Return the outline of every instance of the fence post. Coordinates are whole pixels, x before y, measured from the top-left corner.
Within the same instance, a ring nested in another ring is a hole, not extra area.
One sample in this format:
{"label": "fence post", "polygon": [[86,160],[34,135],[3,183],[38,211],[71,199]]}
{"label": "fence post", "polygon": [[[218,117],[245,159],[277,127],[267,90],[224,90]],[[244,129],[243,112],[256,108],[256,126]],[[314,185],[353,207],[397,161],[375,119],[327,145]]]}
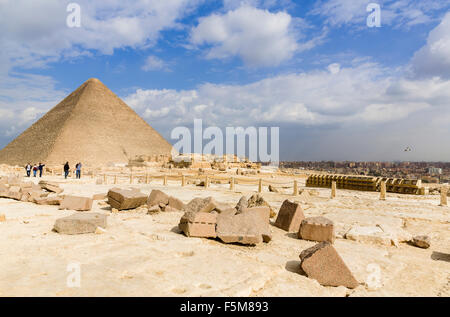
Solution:
{"label": "fence post", "polygon": [[133,184],[133,175],[134,174],[130,173],[130,184]]}
{"label": "fence post", "polygon": [[148,184],[149,184],[149,175],[147,172],[146,177],[145,183]]}
{"label": "fence post", "polygon": [[114,178],[114,184],[117,184],[117,175],[115,175]]}
{"label": "fence post", "polygon": [[185,175],[182,175],[182,182],[181,186],[184,187],[186,184],[186,180]]}
{"label": "fence post", "polygon": [[441,191],[440,206],[447,206],[447,198],[448,188],[446,186],[442,186],[444,187],[441,187]]}
{"label": "fence post", "polygon": [[164,179],[163,184],[165,186],[167,186],[167,175],[164,175]]}
{"label": "fence post", "polygon": [[104,174],[104,184],[107,184],[107,176],[108,175]]}
{"label": "fence post", "polygon": [[381,181],[380,186],[380,200],[386,200],[386,181]]}
{"label": "fence post", "polygon": [[336,196],[336,181],[332,181],[331,188],[331,198],[335,198]]}
{"label": "fence post", "polygon": [[294,186],[293,191],[293,195],[296,196],[298,195],[298,181],[296,180],[294,180],[294,184],[293,188]]}
{"label": "fence post", "polygon": [[261,193],[262,191],[262,180],[260,177],[258,187],[258,193]]}
{"label": "fence post", "polygon": [[205,188],[206,190],[209,186],[209,178],[210,177],[206,176],[205,181]]}
{"label": "fence post", "polygon": [[234,190],[235,186],[235,178],[233,177],[231,177],[230,184],[230,190]]}

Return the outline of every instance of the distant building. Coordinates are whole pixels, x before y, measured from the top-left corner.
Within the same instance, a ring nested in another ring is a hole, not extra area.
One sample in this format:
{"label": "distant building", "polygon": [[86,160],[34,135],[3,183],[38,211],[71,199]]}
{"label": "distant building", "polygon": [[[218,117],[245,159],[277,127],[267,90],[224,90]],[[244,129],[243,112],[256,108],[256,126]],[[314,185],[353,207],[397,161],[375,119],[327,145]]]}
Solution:
{"label": "distant building", "polygon": [[442,173],[442,168],[430,167],[427,169],[427,173],[431,175],[441,175]]}

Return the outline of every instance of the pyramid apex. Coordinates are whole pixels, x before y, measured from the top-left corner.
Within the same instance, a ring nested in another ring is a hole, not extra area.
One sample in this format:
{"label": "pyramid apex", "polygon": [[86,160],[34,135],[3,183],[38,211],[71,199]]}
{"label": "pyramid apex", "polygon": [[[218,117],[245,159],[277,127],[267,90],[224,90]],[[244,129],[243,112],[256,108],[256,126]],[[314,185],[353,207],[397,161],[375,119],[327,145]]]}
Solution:
{"label": "pyramid apex", "polygon": [[101,81],[99,79],[95,78],[90,78],[85,82],[90,83],[101,83]]}

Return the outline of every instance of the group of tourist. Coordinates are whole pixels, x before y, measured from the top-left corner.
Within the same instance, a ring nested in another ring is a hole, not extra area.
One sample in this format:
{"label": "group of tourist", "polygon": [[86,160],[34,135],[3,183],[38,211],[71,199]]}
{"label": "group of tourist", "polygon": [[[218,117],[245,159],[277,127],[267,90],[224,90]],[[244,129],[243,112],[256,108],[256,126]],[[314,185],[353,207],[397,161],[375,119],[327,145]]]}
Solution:
{"label": "group of tourist", "polygon": [[[43,173],[43,169],[45,165],[41,163],[32,165],[29,163],[25,166],[27,177],[31,177],[31,172],[33,172],[34,177],[37,177],[37,173],[39,170],[39,177],[42,177]],[[77,163],[75,167],[76,175],[76,179],[81,179],[81,171],[82,165],[81,163]],[[64,165],[64,174],[66,180],[68,176],[70,171],[70,167],[68,162],[67,161]]]}
{"label": "group of tourist", "polygon": [[43,167],[46,165],[41,163],[37,164],[34,164],[33,166],[29,163],[28,163],[25,168],[26,169],[27,177],[31,177],[31,172],[33,172],[34,177],[37,177],[37,173],[39,170],[39,177],[42,177],[43,173]]}
{"label": "group of tourist", "polygon": [[[77,179],[81,179],[81,171],[82,165],[80,162],[76,164],[75,169],[76,173],[76,177]],[[66,180],[69,174],[70,170],[69,162],[66,162],[64,166],[64,172],[65,178]]]}

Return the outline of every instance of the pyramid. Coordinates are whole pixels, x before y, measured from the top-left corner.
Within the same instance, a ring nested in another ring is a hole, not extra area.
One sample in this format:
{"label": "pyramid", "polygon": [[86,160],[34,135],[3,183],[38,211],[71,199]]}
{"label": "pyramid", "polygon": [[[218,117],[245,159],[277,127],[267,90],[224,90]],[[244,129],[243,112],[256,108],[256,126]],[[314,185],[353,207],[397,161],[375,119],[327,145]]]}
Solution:
{"label": "pyramid", "polygon": [[126,163],[137,155],[170,155],[172,147],[163,137],[150,126],[132,109],[102,83],[97,79],[92,78],[88,80],[14,140],[0,151],[0,163],[12,165],[21,165],[42,162],[48,166],[64,164],[67,160],[71,165],[81,162],[88,166],[95,166],[116,163]]}

